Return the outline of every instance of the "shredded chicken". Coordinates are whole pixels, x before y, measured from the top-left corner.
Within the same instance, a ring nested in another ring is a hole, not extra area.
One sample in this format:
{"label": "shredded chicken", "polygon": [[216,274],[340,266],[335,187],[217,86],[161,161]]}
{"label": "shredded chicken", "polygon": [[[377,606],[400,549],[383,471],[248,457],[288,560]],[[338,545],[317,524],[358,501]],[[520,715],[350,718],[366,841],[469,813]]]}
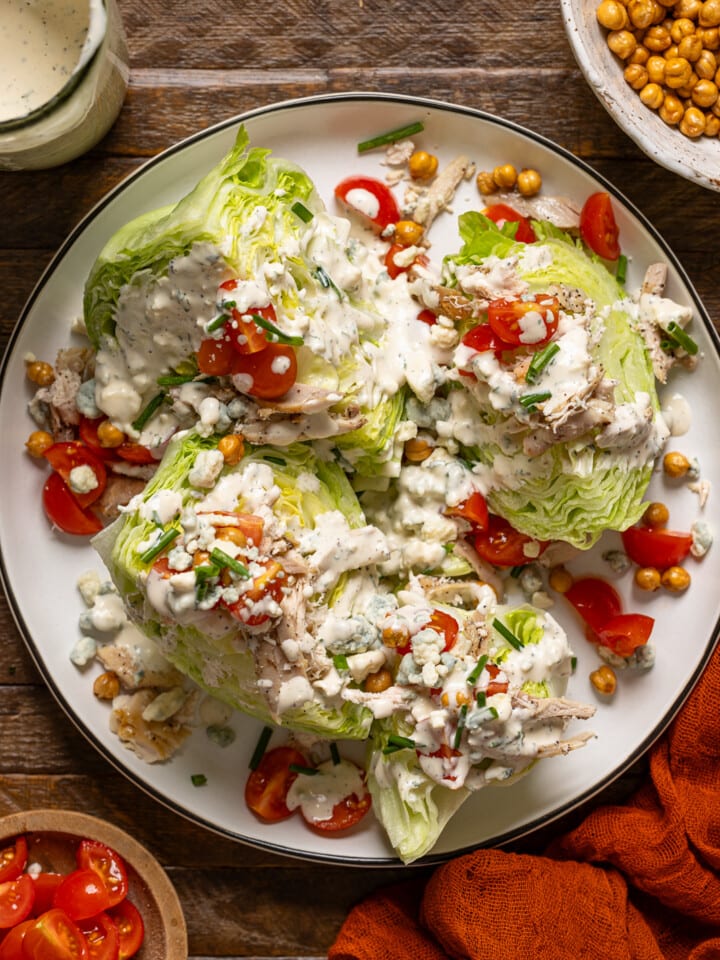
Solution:
{"label": "shredded chicken", "polygon": [[474,163],[465,155],[460,155],[450,162],[436,178],[425,194],[419,198],[414,208],[413,215],[416,222],[422,224],[427,229],[440,213],[449,207],[461,182],[471,178],[475,169]]}
{"label": "shredded chicken", "polygon": [[[173,756],[192,731],[190,720],[190,703],[186,700],[182,710],[163,721],[145,720],[143,715],[157,697],[158,691],[148,688],[129,694],[122,694],[114,699],[110,719],[110,728],[119,738],[124,745],[147,763],[163,762]],[[188,700],[192,700],[195,695],[191,694]]]}

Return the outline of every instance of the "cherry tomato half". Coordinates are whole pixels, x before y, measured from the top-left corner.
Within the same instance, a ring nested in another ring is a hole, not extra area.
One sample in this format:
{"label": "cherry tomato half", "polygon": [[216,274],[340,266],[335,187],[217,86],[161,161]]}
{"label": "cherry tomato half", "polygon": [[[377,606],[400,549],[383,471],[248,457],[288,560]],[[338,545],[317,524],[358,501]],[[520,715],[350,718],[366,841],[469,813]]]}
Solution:
{"label": "cherry tomato half", "polygon": [[253,322],[251,315],[256,314],[276,325],[277,319],[273,305],[263,307],[253,307],[246,313],[242,313],[234,307],[231,311],[231,320],[225,324],[226,335],[230,340],[237,353],[245,355],[256,353],[266,349],[268,342],[264,329]]}
{"label": "cherry tomato half", "polygon": [[[282,600],[284,580],[277,575],[282,573],[282,567],[274,560],[260,560],[255,563],[265,568],[263,572],[256,577],[252,586],[242,594],[238,601],[232,604],[228,604],[227,608],[233,617],[245,625],[252,627],[258,626],[268,621],[271,616],[267,613],[253,613],[252,605],[261,602],[266,596],[278,603]],[[251,606],[246,605],[248,600]]]}
{"label": "cherry tomato half", "polygon": [[384,264],[391,279],[395,279],[403,273],[406,273],[414,264],[418,263],[427,265],[428,261],[427,257],[422,254],[417,255],[412,261],[406,264],[399,264],[396,259],[397,256],[407,249],[407,245],[396,243],[391,245],[386,254],[384,260]]}
{"label": "cherry tomato half", "polygon": [[654,625],[654,618],[641,614],[622,614],[608,620],[601,630],[597,631],[597,637],[600,644],[606,647],[619,656],[628,657],[639,647],[647,643]]}
{"label": "cherry tomato half", "polygon": [[532,300],[498,299],[491,302],[488,307],[488,322],[490,327],[501,341],[513,347],[522,346],[533,348],[545,345],[557,330],[559,317],[559,302],[554,296],[536,295]]}
{"label": "cherry tomato half", "polygon": [[[242,376],[240,383],[234,381],[237,389],[252,396],[264,399],[278,399],[286,394],[294,384],[297,378],[297,360],[294,349],[289,345],[270,343],[267,348],[258,353],[246,355],[237,355],[233,363],[232,374]],[[247,377],[247,386],[244,384]]]}
{"label": "cherry tomato half", "polygon": [[495,678],[500,674],[500,669],[496,664],[488,663],[485,667],[491,678],[485,690],[486,697],[490,697],[498,693],[506,693],[509,688],[509,681],[497,681]]}
{"label": "cherry tomato half", "polygon": [[[246,538],[250,542],[255,545],[259,545],[262,539],[264,527],[264,522],[262,517],[252,514],[217,510],[211,512],[215,516],[223,516],[232,520],[231,529],[237,527]],[[198,511],[198,516],[204,515],[205,511]]]}
{"label": "cherry tomato half", "polygon": [[[314,829],[322,833],[333,833],[348,829],[356,824],[367,814],[371,807],[371,794],[365,789],[359,797],[356,793],[350,794],[334,805],[331,816],[323,820],[314,820],[304,815],[303,807],[300,808],[306,822]],[[352,762],[345,759],[344,763],[348,764]]]}
{"label": "cherry tomato half", "polygon": [[26,956],[23,952],[23,943],[27,930],[33,925],[34,921],[30,919],[22,922],[10,929],[0,945],[0,960],[22,960]]}
{"label": "cherry tomato half", "polygon": [[0,929],[6,929],[12,927],[28,918],[32,909],[35,895],[35,891],[32,879],[28,874],[22,874],[15,879],[0,883]]}
{"label": "cherry tomato half", "polygon": [[692,543],[692,534],[668,530],[663,528],[652,528],[635,526],[627,529],[622,534],[623,547],[632,561],[642,567],[655,567],[661,570],[678,565],[688,556]]}
{"label": "cherry tomato half", "polygon": [[622,601],[614,587],[608,581],[594,577],[585,577],[574,581],[564,595],[594,633],[598,634],[608,621],[619,616],[622,612]]}
{"label": "cherry tomato half", "polygon": [[91,960],[86,939],[77,925],[60,908],[53,908],[40,916],[26,931],[22,946],[24,960],[85,960]]}
{"label": "cherry tomato half", "polygon": [[209,376],[225,376],[231,373],[233,363],[237,354],[228,336],[223,335],[218,338],[207,338],[202,341],[196,355],[199,372]]}
{"label": "cherry tomato half", "polygon": [[505,568],[523,565],[529,563],[531,559],[525,551],[526,546],[533,543],[538,545],[539,550],[538,557],[547,546],[547,542],[536,540],[514,529],[510,523],[497,515],[490,515],[488,520],[487,529],[479,532],[473,538],[473,546],[481,558],[495,566]]}
{"label": "cherry tomato half", "polygon": [[144,925],[141,914],[131,901],[126,898],[108,911],[108,915],[115,924],[119,935],[119,951],[118,960],[128,960],[138,952],[144,940]]}
{"label": "cherry tomato half", "polygon": [[[80,507],[84,509],[89,506],[101,496],[105,488],[107,480],[107,473],[103,461],[94,454],[90,448],[80,441],[67,441],[53,444],[44,452],[44,456],[55,470],[62,478]],[[89,467],[95,476],[96,486],[92,489],[85,493],[79,493],[73,490],[70,484],[71,472],[79,467]]]}
{"label": "cherry tomato half", "polygon": [[101,876],[95,870],[78,868],[65,876],[57,888],[53,901],[53,906],[62,910],[74,921],[84,920],[106,910],[110,905],[110,895]]}
{"label": "cherry tomato half", "polygon": [[0,850],[0,883],[16,879],[23,871],[27,862],[27,842],[25,836],[19,836],[9,845]]}
{"label": "cherry tomato half", "polygon": [[114,906],[126,897],[128,890],[128,880],[127,871],[123,860],[115,851],[101,842],[95,840],[85,839],[79,844],[76,856],[78,867],[84,870],[91,870],[100,876],[109,898],[109,906]]}
{"label": "cherry tomato half", "polygon": [[529,220],[510,206],[503,203],[494,203],[483,209],[482,213],[494,222],[501,228],[507,222],[513,222],[518,224],[515,240],[519,242],[528,243],[535,242],[536,236]]}
{"label": "cherry tomato half", "polygon": [[470,329],[462,338],[462,344],[478,352],[492,351],[498,356],[507,349],[507,343],[499,338],[488,323],[482,323]]}
{"label": "cherry tomato half", "polygon": [[35,918],[43,913],[52,908],[55,894],[56,891],[63,879],[63,874],[47,872],[41,872],[40,874],[31,874],[35,888],[35,896],[32,914]]}
{"label": "cherry tomato half", "polygon": [[427,309],[422,309],[417,315],[417,319],[422,322],[430,326],[437,324],[437,316],[434,311]]}
{"label": "cherry tomato half", "polygon": [[619,231],[612,206],[609,194],[605,192],[596,192],[588,197],[583,206],[580,216],[579,228],[582,239],[593,252],[604,259],[613,261],[618,259],[620,254]]}
{"label": "cherry tomato half", "polygon": [[98,437],[98,427],[108,418],[102,417],[91,419],[81,415],[78,429],[79,439],[98,457],[105,461],[110,461],[116,458],[115,448],[102,447]]}
{"label": "cherry tomato half", "polygon": [[286,805],[288,790],[298,775],[290,769],[290,765],[308,767],[307,759],[296,749],[288,746],[280,746],[266,752],[261,759],[257,767],[251,771],[245,786],[245,800],[248,807],[255,815],[268,822],[276,822],[290,817],[293,813]]}
{"label": "cherry tomato half", "polygon": [[137,464],[154,464],[158,462],[152,451],[144,445],[135,442],[125,441],[114,449],[118,457],[126,461]]}
{"label": "cherry tomato half", "polygon": [[84,536],[96,534],[102,529],[102,524],[98,518],[88,510],[83,510],[62,478],[58,473],[52,472],[43,486],[43,505],[47,516],[51,523],[62,531],[72,535]]}
{"label": "cherry tomato half", "polygon": [[401,216],[399,208],[393,194],[387,185],[381,181],[373,178],[361,176],[351,176],[340,182],[335,188],[334,192],[338,201],[365,225],[379,234],[391,224],[397,223]]}
{"label": "cherry tomato half", "polygon": [[486,499],[479,491],[474,491],[468,499],[457,505],[446,509],[445,514],[451,517],[456,517],[464,519],[471,523],[475,531],[481,531],[487,529],[489,521],[489,514]]}
{"label": "cherry tomato half", "polygon": [[107,913],[103,912],[95,916],[78,922],[78,926],[86,939],[90,960],[118,960],[120,953],[120,937],[117,925]]}
{"label": "cherry tomato half", "polygon": [[[438,609],[433,609],[429,620],[423,629],[431,629],[444,636],[444,645],[443,650],[448,651],[453,647],[456,641],[459,627],[458,623],[452,615]],[[404,655],[412,651],[412,642],[400,644],[396,647],[398,653]]]}

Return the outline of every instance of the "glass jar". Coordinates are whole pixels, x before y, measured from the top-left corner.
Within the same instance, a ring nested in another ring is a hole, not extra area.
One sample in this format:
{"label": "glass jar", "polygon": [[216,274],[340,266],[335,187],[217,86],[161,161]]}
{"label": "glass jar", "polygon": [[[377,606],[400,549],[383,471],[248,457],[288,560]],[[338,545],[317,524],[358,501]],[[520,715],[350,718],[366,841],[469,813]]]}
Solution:
{"label": "glass jar", "polygon": [[62,164],[79,156],[95,145],[108,131],[117,117],[126,95],[129,72],[126,40],[116,0],[51,0],[42,4],[35,0],[2,0],[4,10],[0,19],[0,130],[0,169],[9,170],[45,169]]}

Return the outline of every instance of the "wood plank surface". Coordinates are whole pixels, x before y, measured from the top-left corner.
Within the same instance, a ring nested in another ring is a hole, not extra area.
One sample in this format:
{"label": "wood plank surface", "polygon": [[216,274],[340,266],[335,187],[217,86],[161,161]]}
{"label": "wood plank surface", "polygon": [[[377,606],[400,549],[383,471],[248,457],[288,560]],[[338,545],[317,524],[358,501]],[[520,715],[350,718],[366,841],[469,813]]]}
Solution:
{"label": "wood plank surface", "polygon": [[[277,5],[251,0],[220,5],[210,0],[119,0],[131,55],[130,88],[119,119],[104,140],[86,156],[55,170],[0,174],[0,344],[5,344],[29,294],[66,236],[104,195],[147,160],[186,136],[248,110],[292,98],[360,90],[422,96],[452,102],[505,117],[559,143],[623,189],[630,201],[656,226],[681,261],[714,320],[720,316],[719,245],[716,241],[718,196],[657,167],[615,126],[583,79],[566,40],[558,0],[414,0],[350,0],[346,2],[291,0]],[[37,807],[70,807],[105,817],[134,834],[164,865],[180,896],[188,924],[190,956],[194,959],[323,958],[351,904],[378,886],[410,875],[422,881],[430,869],[362,869],[306,863],[232,842],[188,822],[133,785],[90,746],[62,711],[41,679],[4,601],[0,602],[0,814]],[[554,833],[578,820],[580,811],[513,846],[515,850],[537,851]],[[641,760],[603,798],[622,800],[646,774]],[[18,455],[2,446],[3,456]]]}

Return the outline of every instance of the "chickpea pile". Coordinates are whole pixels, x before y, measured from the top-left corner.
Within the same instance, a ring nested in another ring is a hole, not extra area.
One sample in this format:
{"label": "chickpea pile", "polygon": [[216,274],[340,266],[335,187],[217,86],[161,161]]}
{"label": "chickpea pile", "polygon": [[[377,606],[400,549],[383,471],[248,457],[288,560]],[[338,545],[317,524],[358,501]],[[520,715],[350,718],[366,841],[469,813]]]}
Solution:
{"label": "chickpea pile", "polygon": [[607,30],[607,45],[624,63],[624,79],[638,93],[642,103],[656,112],[667,125],[677,127],[687,138],[716,137],[720,132],[720,0],[601,0],[596,12],[598,22]]}
{"label": "chickpea pile", "polygon": [[542,179],[540,174],[536,169],[524,168],[519,171],[510,163],[497,165],[492,171],[479,171],[476,177],[476,184],[479,191],[484,195],[489,195],[499,190],[515,190],[524,197],[530,197],[535,195],[540,191],[542,184]]}

